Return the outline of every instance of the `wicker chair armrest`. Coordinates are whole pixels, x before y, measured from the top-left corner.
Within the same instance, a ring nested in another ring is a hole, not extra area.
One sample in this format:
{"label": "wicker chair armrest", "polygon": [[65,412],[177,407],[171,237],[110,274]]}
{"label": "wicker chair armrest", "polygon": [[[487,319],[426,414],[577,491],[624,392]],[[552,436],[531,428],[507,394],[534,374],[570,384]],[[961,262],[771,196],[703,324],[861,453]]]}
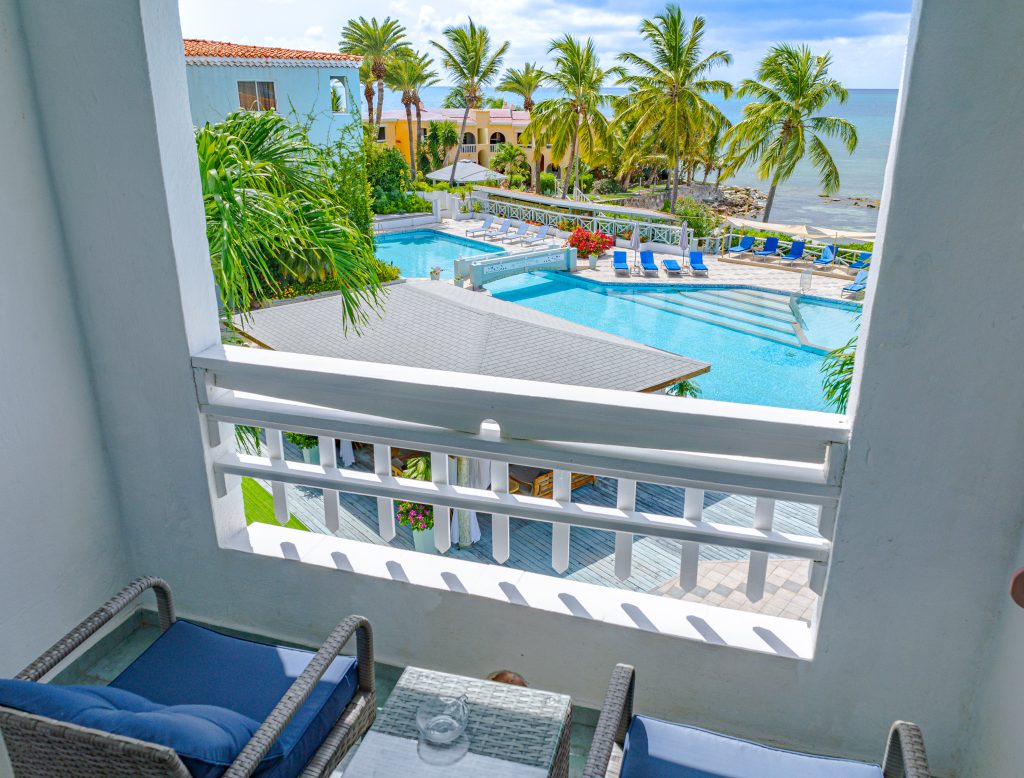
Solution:
{"label": "wicker chair armrest", "polygon": [[897,720],[891,727],[884,760],[883,771],[885,778],[929,778],[930,774],[921,730],[916,724]]}
{"label": "wicker chair armrest", "polygon": [[348,617],[337,625],[300,675],[287,691],[225,773],[223,778],[246,778],[252,774],[294,715],[304,703],[329,666],[354,633],[356,633],[359,688],[370,693],[374,690],[373,643],[371,625],[365,617],[354,615]]}
{"label": "wicker chair armrest", "polygon": [[613,672],[607,693],[600,714],[582,778],[605,778],[615,743],[622,745],[633,714],[633,707],[635,683],[635,672],[632,666],[618,663]]}
{"label": "wicker chair armrest", "polygon": [[37,681],[55,667],[120,612],[146,591],[152,588],[156,595],[161,631],[168,629],[175,620],[171,588],[164,580],[154,577],[141,577],[134,580],[85,619],[33,662],[14,677],[20,680]]}

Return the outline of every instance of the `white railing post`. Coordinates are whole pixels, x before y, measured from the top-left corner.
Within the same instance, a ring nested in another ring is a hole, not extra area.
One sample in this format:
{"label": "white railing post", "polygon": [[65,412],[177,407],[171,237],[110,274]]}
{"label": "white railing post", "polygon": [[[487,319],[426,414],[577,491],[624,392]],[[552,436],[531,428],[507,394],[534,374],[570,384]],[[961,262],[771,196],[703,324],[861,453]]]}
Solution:
{"label": "white railing post", "polygon": [[[680,586],[684,591],[692,591],[697,585],[699,566],[699,543],[691,541],[683,541],[681,545],[680,560],[680,574],[679,578]],[[701,523],[703,515],[704,489],[687,487],[685,491],[683,518],[696,523]]]}
{"label": "white railing post", "polygon": [[[768,553],[760,551],[751,551],[749,560],[746,590],[747,598],[754,603],[763,598],[767,573]],[[754,529],[768,531],[772,529],[774,516],[775,500],[770,498],[758,497],[755,502]]]}
{"label": "white railing post", "polygon": [[[563,573],[568,569],[570,545],[570,524],[552,524],[552,567],[559,573]],[[553,474],[553,499],[560,502],[571,502],[571,472],[564,470],[555,470]]]}
{"label": "white railing post", "polygon": [[[633,534],[628,532],[615,532],[615,574],[621,580],[625,580],[630,577],[632,570]],[[629,479],[617,479],[616,506],[620,511],[631,512],[635,510],[637,484],[635,480]]]}
{"label": "white railing post", "polygon": [[[271,484],[275,518],[282,526],[289,522],[289,509],[288,509],[285,483],[274,480]],[[265,428],[269,457],[272,462],[284,462],[284,443],[282,430],[273,428]]]}
{"label": "white railing post", "polygon": [[[389,542],[394,539],[396,532],[393,499],[378,496],[377,501],[379,532],[382,539]],[[387,444],[375,443],[373,447],[374,459],[374,471],[377,476],[383,478],[391,477],[391,447]]]}
{"label": "white railing post", "polygon": [[[325,488],[322,492],[324,505],[325,525],[330,532],[337,532],[340,527],[340,518],[339,491]],[[326,469],[337,468],[335,441],[334,437],[318,436],[320,466]]]}
{"label": "white railing post", "polygon": [[[448,552],[451,545],[451,517],[449,507],[437,504],[433,504],[433,511],[435,548],[442,553]],[[430,452],[431,466],[431,479],[434,484],[441,487],[449,485],[449,478],[448,457],[445,453]]]}

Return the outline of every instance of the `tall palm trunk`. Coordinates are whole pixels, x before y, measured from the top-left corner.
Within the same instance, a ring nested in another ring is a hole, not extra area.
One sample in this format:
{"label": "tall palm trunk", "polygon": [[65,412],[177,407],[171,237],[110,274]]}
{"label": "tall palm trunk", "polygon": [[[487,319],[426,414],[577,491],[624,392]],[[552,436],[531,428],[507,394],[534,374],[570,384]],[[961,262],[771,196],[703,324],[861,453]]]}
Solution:
{"label": "tall palm trunk", "polygon": [[416,175],[416,169],[413,132],[412,114],[411,105],[412,101],[408,94],[404,92],[402,100],[405,109],[407,121],[407,128],[409,139],[409,149],[410,169],[412,180],[415,181]]}
{"label": "tall palm trunk", "polygon": [[540,165],[540,155],[536,147],[536,141],[534,144],[534,151],[532,165],[532,183],[534,190],[537,194],[540,194],[539,187]]}
{"label": "tall palm trunk", "polygon": [[673,117],[673,150],[672,193],[670,205],[670,214],[675,215],[678,196],[680,153],[679,126],[678,117],[678,108],[675,97],[673,97],[672,115]]}
{"label": "tall palm trunk", "polygon": [[466,108],[465,108],[458,140],[456,147],[455,158],[452,167],[449,183],[449,187],[454,187],[458,160],[460,154],[469,114],[470,109],[469,107],[470,101],[468,98]]}
{"label": "tall palm trunk", "polygon": [[416,138],[415,153],[418,162],[422,159],[422,102],[417,94],[415,102],[416,110]]}
{"label": "tall palm trunk", "polygon": [[374,92],[372,82],[368,81],[364,87],[364,97],[368,105],[367,120],[369,122],[373,122],[374,118]]}
{"label": "tall palm trunk", "polygon": [[767,222],[773,205],[778,184],[778,174],[773,179],[768,194],[762,218],[762,222]]}
{"label": "tall palm trunk", "polygon": [[377,100],[375,118],[375,126],[379,128],[382,121],[382,110],[384,94],[384,82],[383,75],[377,79]]}
{"label": "tall palm trunk", "polygon": [[578,142],[579,132],[582,121],[582,114],[578,112],[577,117],[576,125],[574,129],[571,143],[569,163],[565,171],[562,189],[561,199],[567,199],[569,181],[576,163],[576,159],[578,151]]}

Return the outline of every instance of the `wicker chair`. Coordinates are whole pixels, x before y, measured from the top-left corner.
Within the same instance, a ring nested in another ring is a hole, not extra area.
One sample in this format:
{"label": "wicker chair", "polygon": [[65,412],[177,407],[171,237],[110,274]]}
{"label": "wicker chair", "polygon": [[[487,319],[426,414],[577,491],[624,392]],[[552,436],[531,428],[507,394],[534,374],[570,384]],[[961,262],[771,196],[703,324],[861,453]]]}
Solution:
{"label": "wicker chair", "polygon": [[[509,465],[510,492],[515,493],[526,494],[537,497],[551,498],[553,494],[553,485],[554,475],[553,471],[521,465]],[[576,473],[571,473],[571,487],[573,491],[585,485],[596,483],[596,476]]]}
{"label": "wicker chair", "polygon": [[[627,735],[634,724],[633,710],[635,679],[634,667],[620,663],[615,668],[596,728],[583,778],[629,778],[629,772],[633,769],[627,762],[624,766]],[[878,774],[887,778],[930,778],[922,734],[917,725],[908,722],[898,721],[892,725],[883,762]],[[822,760],[820,776],[848,775],[847,768],[855,768],[856,775],[862,775],[863,764],[791,753],[793,759]],[[700,733],[703,743],[714,742],[723,754],[728,754],[733,739],[688,727],[658,722],[662,730],[676,728]],[[642,775],[651,769],[647,766],[638,768],[634,775]],[[659,750],[662,755],[669,751],[659,742]],[[639,732],[636,736],[639,743],[644,741]],[[787,753],[772,749],[773,754]],[[776,770],[771,775],[783,774]],[[707,747],[700,749],[707,753]]]}
{"label": "wicker chair", "polygon": [[[176,752],[169,747],[23,712],[9,707],[0,707],[0,727],[16,778],[94,778],[98,776],[121,778],[189,778],[190,774]],[[353,696],[300,773],[305,778],[327,776],[372,723],[376,711],[372,635],[370,624],[361,616],[350,616],[336,626],[316,654],[309,652],[309,662],[223,774],[227,778],[239,778],[252,775],[354,633],[357,641],[357,685]],[[37,682],[149,588],[156,593],[161,633],[166,633],[175,623],[172,596],[167,582],[147,576],[132,582],[16,676],[16,680]]]}

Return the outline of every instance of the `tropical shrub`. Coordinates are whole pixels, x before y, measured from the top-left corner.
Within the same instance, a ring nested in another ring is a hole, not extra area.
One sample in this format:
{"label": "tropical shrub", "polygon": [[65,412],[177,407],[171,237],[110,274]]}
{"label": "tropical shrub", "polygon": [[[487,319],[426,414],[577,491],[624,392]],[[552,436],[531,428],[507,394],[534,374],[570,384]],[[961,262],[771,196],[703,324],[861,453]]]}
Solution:
{"label": "tropical shrub", "polygon": [[695,380],[689,379],[677,383],[672,385],[666,389],[666,394],[673,396],[684,397],[699,398],[702,394],[702,390]]}
{"label": "tropical shrub", "polygon": [[408,163],[398,149],[383,144],[373,143],[366,143],[366,174],[375,199],[382,193],[406,192],[410,185],[410,172]]}
{"label": "tropical shrub", "polygon": [[510,188],[515,189],[522,189],[524,184],[524,176],[518,173],[514,173],[509,175],[508,181]]}
{"label": "tropical shrub", "polygon": [[311,449],[318,446],[319,440],[317,436],[291,432],[287,431],[283,433],[284,438],[301,449]]}
{"label": "tropical shrub", "polygon": [[[304,283],[280,281],[277,288],[272,294],[272,299],[282,300],[340,290],[341,280],[336,277],[331,277],[323,281],[314,280]],[[375,259],[375,267],[378,279],[383,284],[397,279],[400,275],[399,269],[394,265]]]}
{"label": "tropical shrub", "polygon": [[207,124],[196,130],[197,153],[212,267],[227,327],[233,313],[245,313],[276,294],[282,278],[300,283],[335,278],[342,295],[345,321],[356,326],[366,320],[366,309],[378,307],[379,281],[370,230],[353,220],[360,217],[350,208],[343,186],[365,194],[365,186],[356,173],[342,184],[334,180],[334,153],[310,143],[306,129],[273,112],[254,113],[238,112],[215,124]]}
{"label": "tropical shrub", "polygon": [[427,504],[408,502],[402,502],[397,504],[396,515],[400,524],[404,526],[408,526],[414,531],[424,531],[432,529],[434,525],[433,506]]}
{"label": "tropical shrub", "polygon": [[419,196],[407,194],[403,192],[381,192],[374,198],[373,209],[375,213],[383,215],[388,214],[425,213],[432,211],[432,204]]}
{"label": "tropical shrub", "polygon": [[695,237],[699,238],[708,236],[721,224],[721,218],[706,205],[695,200],[691,195],[678,199],[675,214],[687,222],[688,227],[692,229]]}
{"label": "tropical shrub", "polygon": [[837,413],[844,414],[847,410],[853,375],[857,342],[856,335],[844,345],[830,352],[825,357],[821,368],[825,403]]}
{"label": "tropical shrub", "polygon": [[544,195],[554,195],[556,191],[556,179],[553,173],[541,173],[539,177],[538,193]]}
{"label": "tropical shrub", "polygon": [[593,194],[603,195],[614,194],[622,192],[622,188],[617,180],[613,178],[604,178],[596,180],[593,184],[592,189]]}
{"label": "tropical shrub", "polygon": [[568,240],[568,245],[577,249],[577,257],[582,258],[600,255],[610,248],[614,243],[614,238],[601,232],[591,232],[578,227],[570,236]]}

